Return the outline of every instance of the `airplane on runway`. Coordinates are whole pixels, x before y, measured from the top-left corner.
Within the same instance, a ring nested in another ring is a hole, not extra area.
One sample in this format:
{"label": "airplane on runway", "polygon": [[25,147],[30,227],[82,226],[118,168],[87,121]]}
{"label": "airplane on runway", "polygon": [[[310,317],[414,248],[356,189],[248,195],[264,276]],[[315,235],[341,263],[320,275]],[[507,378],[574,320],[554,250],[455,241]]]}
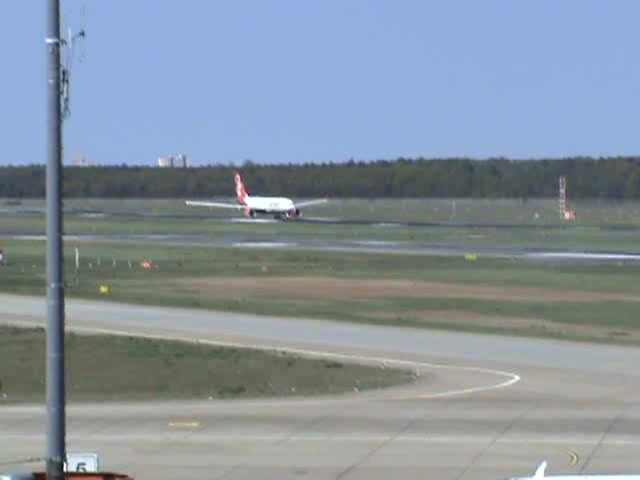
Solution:
{"label": "airplane on runway", "polygon": [[302,215],[301,208],[309,206],[328,202],[328,198],[305,201],[295,204],[291,199],[284,197],[270,197],[250,196],[245,187],[240,175],[237,171],[234,176],[236,199],[237,197],[237,204],[187,200],[185,203],[190,206],[201,206],[219,208],[228,208],[242,210],[244,214],[247,218],[255,218],[257,214],[272,215],[277,219],[289,220]]}

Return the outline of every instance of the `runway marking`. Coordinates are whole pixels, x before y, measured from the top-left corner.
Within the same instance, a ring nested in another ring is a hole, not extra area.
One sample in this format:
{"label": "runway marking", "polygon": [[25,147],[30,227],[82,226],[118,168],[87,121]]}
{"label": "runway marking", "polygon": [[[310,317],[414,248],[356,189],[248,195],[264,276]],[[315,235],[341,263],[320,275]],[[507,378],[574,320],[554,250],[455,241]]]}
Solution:
{"label": "runway marking", "polygon": [[278,223],[278,220],[274,219],[262,218],[237,218],[234,217],[230,218],[221,220],[221,223],[274,223]]}
{"label": "runway marking", "polygon": [[[521,380],[520,375],[510,372],[486,368],[440,364],[426,362],[360,355],[347,354],[289,347],[277,347],[270,345],[232,342],[171,335],[163,335],[115,329],[108,329],[96,327],[74,326],[67,326],[67,330],[72,330],[113,335],[176,341],[217,346],[277,352],[286,352],[310,357],[327,358],[377,363],[382,366],[388,364],[409,367],[422,367],[432,369],[446,369],[494,375],[508,378],[498,383],[434,393],[403,395],[398,395],[390,398],[395,400],[422,399],[439,399],[503,389],[512,386]],[[266,401],[260,405],[289,405],[293,403],[301,403],[305,405],[320,402],[324,404],[328,403],[327,399],[318,400],[298,399],[286,399],[277,401]],[[34,324],[42,327],[42,322],[22,321],[21,324]]]}
{"label": "runway marking", "polygon": [[586,252],[536,252],[526,254],[527,258],[570,259],[593,260],[640,260],[640,255],[627,253],[608,253]]}
{"label": "runway marking", "polygon": [[354,245],[371,246],[395,246],[402,245],[402,243],[401,242],[393,241],[383,241],[373,240],[370,240],[366,241],[351,241],[350,243]]}
{"label": "runway marking", "polygon": [[570,461],[569,465],[571,466],[575,466],[577,463],[579,459],[579,457],[577,453],[573,450],[569,450]]}
{"label": "runway marking", "polygon": [[197,421],[172,421],[167,424],[171,428],[199,428],[201,424]]}
{"label": "runway marking", "polygon": [[400,223],[388,222],[382,222],[378,223],[374,223],[373,226],[378,227],[388,228],[393,227],[399,227],[404,226]]}
{"label": "runway marking", "polygon": [[294,243],[276,242],[234,242],[230,245],[234,247],[249,248],[282,248],[293,247],[297,245]]}

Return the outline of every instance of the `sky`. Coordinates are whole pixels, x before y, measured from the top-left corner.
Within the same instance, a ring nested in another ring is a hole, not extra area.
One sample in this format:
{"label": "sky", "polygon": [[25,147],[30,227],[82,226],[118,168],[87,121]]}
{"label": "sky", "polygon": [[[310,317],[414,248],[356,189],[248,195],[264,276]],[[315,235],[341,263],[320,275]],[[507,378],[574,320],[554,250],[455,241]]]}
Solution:
{"label": "sky", "polygon": [[[71,116],[65,123],[65,164],[79,151],[93,164],[155,165],[159,156],[184,152],[196,166],[212,164],[337,162],[415,157],[492,157],[529,158],[579,156],[640,155],[640,60],[639,2],[634,0],[185,0],[62,0],[64,26],[87,28],[87,38],[73,57]],[[46,112],[45,1],[2,0],[0,38],[0,127],[1,165],[46,163]]]}

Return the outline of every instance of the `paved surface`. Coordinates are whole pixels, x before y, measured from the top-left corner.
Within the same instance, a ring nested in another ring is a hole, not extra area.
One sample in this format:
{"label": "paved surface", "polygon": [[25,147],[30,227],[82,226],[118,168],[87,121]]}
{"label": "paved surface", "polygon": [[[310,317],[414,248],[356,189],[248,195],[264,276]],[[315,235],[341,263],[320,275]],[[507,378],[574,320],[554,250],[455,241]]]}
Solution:
{"label": "paved surface", "polygon": [[[222,247],[299,250],[331,251],[336,252],[407,254],[435,256],[462,256],[472,253],[483,257],[520,259],[533,261],[582,263],[589,262],[631,262],[636,263],[640,262],[640,252],[581,251],[569,250],[534,250],[501,246],[466,248],[458,245],[400,241],[373,241],[303,239],[284,239],[277,241],[248,240],[240,236],[216,236],[201,234],[80,234],[78,235],[65,235],[65,241],[82,242],[101,242],[139,244],[143,243],[176,246]],[[6,232],[1,235],[4,239],[45,241],[46,235],[17,234]]]}
{"label": "paved surface", "polygon": [[[345,355],[382,366],[397,364],[415,370],[420,378],[412,385],[382,392],[358,393],[334,398],[145,404],[72,405],[68,411],[68,450],[73,451],[99,451],[105,468],[129,472],[139,478],[283,479],[290,478],[329,479],[435,478],[442,479],[496,479],[532,473],[542,460],[550,461],[549,473],[640,473],[640,349],[629,348],[368,326],[199,311],[129,306],[87,301],[68,301],[68,326],[79,330],[166,336],[193,340],[291,348],[307,354]],[[41,455],[44,450],[44,410],[36,406],[0,406],[0,462]],[[3,321],[24,324],[43,323],[45,308],[43,299],[0,295],[0,313]],[[0,467],[5,470],[36,468],[38,464]]]}
{"label": "paved surface", "polygon": [[[450,228],[495,228],[537,230],[554,230],[567,228],[565,224],[538,224],[497,222],[423,221],[409,221],[405,219],[396,219],[376,220],[355,218],[323,217],[305,214],[293,220],[298,223],[345,225],[363,225],[393,227],[427,227]],[[113,218],[136,219],[196,219],[226,223],[273,223],[282,221],[269,216],[259,216],[253,219],[249,219],[238,215],[231,216],[211,210],[202,211],[198,212],[194,210],[174,212],[154,212],[142,210],[135,211],[129,210],[92,210],[65,208],[63,213],[67,216],[77,216],[81,218]],[[28,209],[20,208],[0,208],[0,215],[16,217],[46,216],[46,207]],[[634,225],[620,225],[604,223],[590,226],[604,230],[618,230],[635,231],[640,230],[640,226]]]}

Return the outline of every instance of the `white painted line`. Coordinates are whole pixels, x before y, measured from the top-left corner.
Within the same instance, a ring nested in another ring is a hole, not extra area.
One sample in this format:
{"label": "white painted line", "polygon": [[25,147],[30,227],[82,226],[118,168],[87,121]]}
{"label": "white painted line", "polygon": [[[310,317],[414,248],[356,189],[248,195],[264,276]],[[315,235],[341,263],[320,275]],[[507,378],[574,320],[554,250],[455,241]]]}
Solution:
{"label": "white painted line", "polygon": [[274,219],[263,219],[257,218],[253,219],[249,218],[238,218],[232,217],[234,218],[223,219],[222,221],[224,222],[235,223],[278,223],[278,220]]}
{"label": "white painted line", "polygon": [[36,240],[46,240],[46,236],[44,235],[12,235],[8,237],[6,237],[15,240],[25,240],[29,241]]}
{"label": "white painted line", "polygon": [[295,246],[295,243],[277,242],[235,242],[231,244],[233,247],[250,248],[280,248],[291,247]]}
{"label": "white painted line", "polygon": [[395,241],[382,241],[371,240],[367,241],[355,241],[349,242],[354,245],[373,246],[396,246],[403,245],[403,243]]}
{"label": "white painted line", "polygon": [[390,228],[403,226],[399,223],[385,222],[382,222],[378,223],[372,224],[377,227]]}
{"label": "white painted line", "polygon": [[574,252],[541,252],[537,253],[530,253],[526,254],[526,257],[531,258],[576,259],[607,260],[640,260],[640,255],[636,254],[612,253]]}

